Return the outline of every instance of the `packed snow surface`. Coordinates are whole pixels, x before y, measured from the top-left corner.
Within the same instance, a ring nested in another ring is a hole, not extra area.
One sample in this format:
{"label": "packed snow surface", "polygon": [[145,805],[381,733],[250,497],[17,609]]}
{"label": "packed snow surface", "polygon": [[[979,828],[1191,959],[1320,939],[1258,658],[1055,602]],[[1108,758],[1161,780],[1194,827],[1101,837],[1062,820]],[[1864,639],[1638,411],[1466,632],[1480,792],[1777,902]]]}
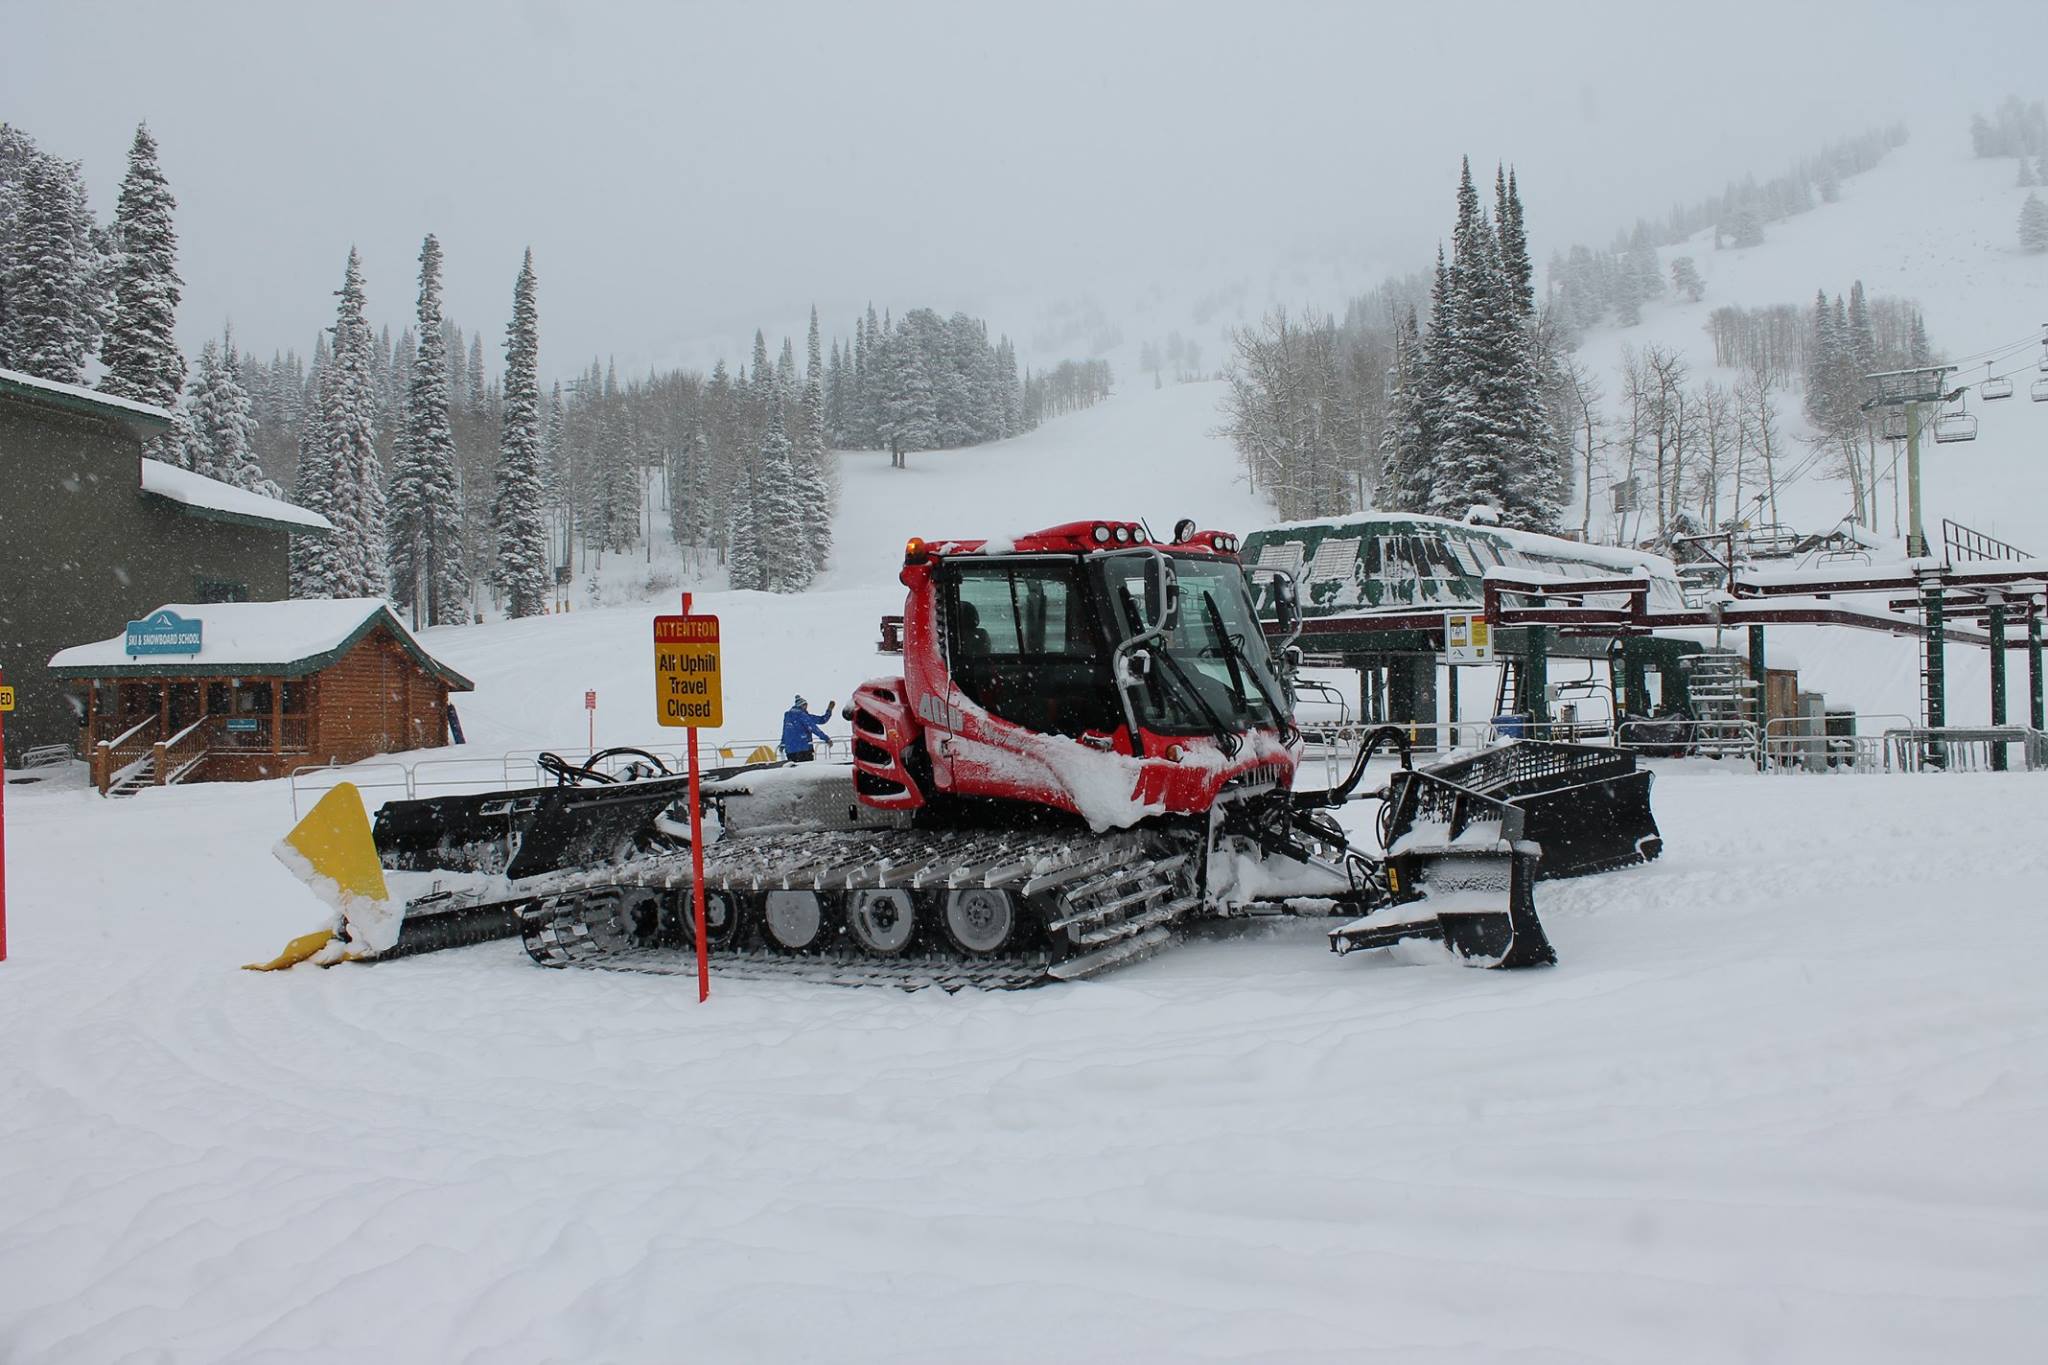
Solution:
{"label": "packed snow surface", "polygon": [[1668,851],[1655,865],[1537,888],[1559,967],[1508,975],[1454,967],[1432,946],[1335,958],[1317,920],[1198,939],[1103,979],[1018,994],[919,994],[718,980],[701,1007],[687,981],[539,969],[507,942],[374,966],[243,974],[304,919],[304,892],[267,853],[287,809],[279,785],[188,787],[107,804],[84,792],[11,789],[13,957],[0,974],[0,1359],[17,1362],[887,1360],[2020,1360],[2048,1333],[2048,1174],[2035,1141],[2048,1100],[2048,1034],[2036,964],[2048,950],[2039,841],[2048,788],[2037,776],[1762,777],[1669,767],[1654,796]]}

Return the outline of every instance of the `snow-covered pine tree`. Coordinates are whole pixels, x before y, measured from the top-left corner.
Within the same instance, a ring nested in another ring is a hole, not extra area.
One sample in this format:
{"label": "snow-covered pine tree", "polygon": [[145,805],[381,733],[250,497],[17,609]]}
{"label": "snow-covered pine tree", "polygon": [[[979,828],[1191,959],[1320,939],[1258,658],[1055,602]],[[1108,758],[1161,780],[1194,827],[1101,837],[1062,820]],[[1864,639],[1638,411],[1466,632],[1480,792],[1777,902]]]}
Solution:
{"label": "snow-covered pine tree", "polygon": [[1863,282],[1858,279],[1853,282],[1848,299],[1846,339],[1855,387],[1860,389],[1863,376],[1877,370],[1878,349]]}
{"label": "snow-covered pine tree", "polygon": [[195,472],[250,491],[271,495],[276,491],[257,462],[252,439],[255,425],[248,398],[239,382],[231,336],[224,343],[209,339],[204,345],[186,397],[184,431],[185,464]]}
{"label": "snow-covered pine tree", "polygon": [[846,409],[847,387],[845,359],[839,342],[836,336],[831,345],[825,383],[826,430],[828,445],[841,446],[846,445]]}
{"label": "snow-covered pine tree", "polygon": [[906,452],[937,449],[940,435],[931,369],[931,357],[916,315],[920,310],[915,310],[896,326],[887,348],[888,359],[887,384],[884,402],[884,430],[879,432],[894,455],[893,463],[903,468]]}
{"label": "snow-covered pine tree", "polygon": [[589,445],[589,497],[585,531],[602,549],[623,552],[639,544],[642,503],[630,418],[618,384],[615,361],[607,363],[600,380],[596,365],[585,382],[591,391],[586,410]]}
{"label": "snow-covered pine tree", "polygon": [[1528,329],[1523,324],[1498,255],[1496,237],[1478,208],[1467,162],[1458,195],[1459,211],[1450,276],[1452,329],[1448,344],[1440,348],[1440,413],[1431,481],[1430,511],[1461,519],[1472,506],[1485,504],[1498,508],[1504,524],[1535,529],[1556,520],[1535,495],[1547,463],[1548,422]]}
{"label": "snow-covered pine tree", "polygon": [[537,283],[529,247],[515,283],[512,317],[507,327],[503,428],[492,513],[495,552],[492,579],[510,618],[522,618],[545,613],[550,599],[550,559],[543,484],[542,420],[537,373],[538,340]]}
{"label": "snow-covered pine tree", "polygon": [[2018,239],[2021,250],[2028,253],[2048,252],[2048,205],[2035,193],[2030,192],[2023,204],[2018,219]]}
{"label": "snow-covered pine tree", "polygon": [[1395,356],[1387,377],[1389,411],[1381,440],[1377,506],[1387,511],[1416,512],[1427,510],[1430,493],[1430,474],[1433,463],[1431,428],[1433,415],[1425,347],[1415,311],[1410,309],[1396,338]]}
{"label": "snow-covered pine tree", "polygon": [[753,460],[742,457],[728,512],[728,572],[730,587],[739,590],[760,590],[766,587],[762,541],[758,525],[758,490]]}
{"label": "snow-covered pine tree", "polygon": [[1692,256],[1680,256],[1673,259],[1670,264],[1673,288],[1691,302],[1697,302],[1703,297],[1705,285]]}
{"label": "snow-covered pine tree", "polygon": [[803,540],[812,574],[823,568],[830,555],[836,499],[837,480],[830,449],[824,370],[820,360],[821,334],[815,305],[811,312],[802,400],[798,407],[798,431],[792,446],[802,501],[805,505]]}
{"label": "snow-covered pine tree", "polygon": [[1518,316],[1526,321],[1534,315],[1533,267],[1525,233],[1522,207],[1513,172],[1497,166],[1496,187],[1496,229],[1499,254],[1509,296],[1513,302]]}
{"label": "snow-covered pine tree", "polygon": [[804,490],[799,485],[799,475],[779,403],[772,403],[755,470],[754,529],[762,588],[781,593],[802,592],[815,572],[805,543],[808,532]]}
{"label": "snow-covered pine tree", "polygon": [[388,508],[391,587],[396,605],[410,609],[414,627],[466,622],[469,618],[469,577],[459,541],[462,524],[461,487],[449,414],[449,395],[441,300],[442,253],[436,237],[428,233],[421,248],[417,319],[418,347],[406,393],[402,441],[397,445]]}
{"label": "snow-covered pine tree", "polygon": [[181,281],[176,272],[176,237],[173,219],[176,202],[158,165],[157,145],[145,124],[138,127],[130,149],[113,225],[114,257],[111,313],[100,355],[105,371],[98,388],[109,394],[168,408],[176,406],[187,371],[174,334],[176,312],[181,298]]}
{"label": "snow-covered pine tree", "polygon": [[774,376],[777,399],[786,406],[794,400],[798,391],[798,382],[792,340],[785,335],[777,361]]}
{"label": "snow-covered pine tree", "polygon": [[80,166],[42,153],[24,134],[0,124],[0,366],[57,382],[80,383],[86,361],[97,348],[105,306],[102,291],[107,282],[95,229],[87,204]]}
{"label": "snow-covered pine tree", "polygon": [[[312,388],[312,420],[300,424],[294,503],[334,521],[333,497],[333,471],[325,451],[325,431],[320,419],[327,400],[326,390],[332,368],[322,347],[316,346],[314,365],[308,379]],[[289,591],[294,599],[330,598],[338,595],[334,590],[334,540],[341,530],[337,523],[336,536],[298,535],[289,537]]]}
{"label": "snow-covered pine tree", "polygon": [[487,398],[487,375],[483,362],[482,337],[480,331],[471,337],[467,366],[466,407],[469,415],[480,420],[486,414]]}
{"label": "snow-covered pine tree", "polygon": [[325,489],[314,498],[336,530],[324,542],[324,573],[308,576],[333,597],[384,597],[387,579],[385,482],[376,444],[378,402],[373,372],[374,339],[366,317],[366,299],[357,250],[350,248],[329,359],[323,370],[316,448],[301,463],[310,464]]}

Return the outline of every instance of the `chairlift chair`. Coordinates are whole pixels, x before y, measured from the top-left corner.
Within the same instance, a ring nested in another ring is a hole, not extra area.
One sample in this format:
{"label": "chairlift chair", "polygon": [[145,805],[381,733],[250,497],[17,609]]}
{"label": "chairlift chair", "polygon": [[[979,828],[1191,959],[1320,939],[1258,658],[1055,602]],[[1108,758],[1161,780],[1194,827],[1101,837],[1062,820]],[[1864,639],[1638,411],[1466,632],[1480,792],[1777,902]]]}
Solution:
{"label": "chairlift chair", "polygon": [[1986,378],[1980,388],[1980,395],[1983,400],[1988,401],[2010,398],[2014,391],[2013,381],[2007,377]]}
{"label": "chairlift chair", "polygon": [[1934,428],[1934,438],[1937,443],[1952,443],[1976,440],[1978,432],[1978,421],[1975,415],[1964,412],[1938,415]]}
{"label": "chairlift chair", "polygon": [[2030,390],[2031,401],[2040,402],[2048,402],[2048,378],[2033,381]]}
{"label": "chairlift chair", "polygon": [[1880,434],[1882,439],[1889,441],[1905,441],[1908,435],[1908,418],[1905,409],[1901,407],[1888,407],[1884,409]]}

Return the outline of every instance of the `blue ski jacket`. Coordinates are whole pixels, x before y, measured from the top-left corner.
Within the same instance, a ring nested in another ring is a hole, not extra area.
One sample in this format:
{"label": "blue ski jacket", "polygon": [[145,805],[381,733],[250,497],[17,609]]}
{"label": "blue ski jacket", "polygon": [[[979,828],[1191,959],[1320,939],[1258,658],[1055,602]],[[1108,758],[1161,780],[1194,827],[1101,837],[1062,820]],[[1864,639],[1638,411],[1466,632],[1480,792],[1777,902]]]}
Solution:
{"label": "blue ski jacket", "polygon": [[834,708],[829,706],[825,714],[813,716],[801,706],[792,706],[783,716],[782,747],[787,755],[813,752],[815,739],[830,739],[821,723],[830,719]]}

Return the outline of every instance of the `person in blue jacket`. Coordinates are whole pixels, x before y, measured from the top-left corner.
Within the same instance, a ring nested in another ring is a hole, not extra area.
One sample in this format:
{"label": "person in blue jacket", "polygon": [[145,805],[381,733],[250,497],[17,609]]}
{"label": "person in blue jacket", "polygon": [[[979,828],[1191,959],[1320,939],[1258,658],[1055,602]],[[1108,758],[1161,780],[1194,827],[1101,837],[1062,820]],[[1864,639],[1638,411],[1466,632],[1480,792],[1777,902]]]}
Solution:
{"label": "person in blue jacket", "polygon": [[812,715],[807,711],[808,703],[798,694],[783,718],[782,746],[786,756],[791,762],[810,762],[814,760],[814,740],[824,740],[829,750],[830,738],[822,724],[830,720],[836,707],[836,701],[828,701],[827,711],[821,715]]}

